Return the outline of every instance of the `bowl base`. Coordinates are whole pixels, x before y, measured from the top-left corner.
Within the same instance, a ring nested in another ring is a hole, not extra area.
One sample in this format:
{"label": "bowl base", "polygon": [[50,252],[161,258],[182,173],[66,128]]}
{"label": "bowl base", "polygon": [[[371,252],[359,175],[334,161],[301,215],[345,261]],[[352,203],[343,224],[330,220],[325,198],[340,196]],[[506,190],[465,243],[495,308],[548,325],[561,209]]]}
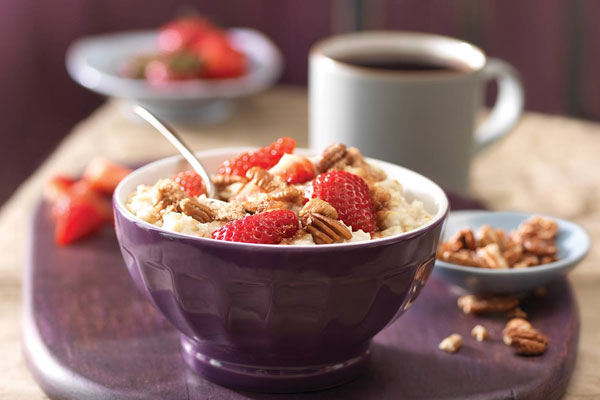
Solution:
{"label": "bowl base", "polygon": [[217,384],[234,389],[256,392],[277,393],[307,392],[325,389],[340,385],[355,379],[368,367],[371,353],[369,347],[362,353],[355,357],[332,364],[289,367],[264,366],[248,365],[217,360],[200,352],[196,342],[183,335],[181,335],[181,342],[184,359],[188,367],[203,377]]}

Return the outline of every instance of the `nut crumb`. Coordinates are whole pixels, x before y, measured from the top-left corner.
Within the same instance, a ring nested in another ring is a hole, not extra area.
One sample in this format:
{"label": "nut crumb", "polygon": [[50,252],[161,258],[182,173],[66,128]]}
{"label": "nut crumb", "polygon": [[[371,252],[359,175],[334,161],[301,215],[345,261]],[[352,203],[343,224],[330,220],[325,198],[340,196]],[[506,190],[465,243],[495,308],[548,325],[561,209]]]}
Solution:
{"label": "nut crumb", "polygon": [[479,325],[475,325],[471,331],[471,335],[479,342],[481,342],[487,339],[488,335],[487,329],[483,326],[478,324]]}
{"label": "nut crumb", "polygon": [[537,297],[545,297],[547,294],[547,288],[542,286],[535,289],[534,294]]}
{"label": "nut crumb", "polygon": [[445,338],[439,343],[438,348],[443,351],[450,353],[454,353],[458,351],[462,346],[462,339],[461,335],[455,333]]}

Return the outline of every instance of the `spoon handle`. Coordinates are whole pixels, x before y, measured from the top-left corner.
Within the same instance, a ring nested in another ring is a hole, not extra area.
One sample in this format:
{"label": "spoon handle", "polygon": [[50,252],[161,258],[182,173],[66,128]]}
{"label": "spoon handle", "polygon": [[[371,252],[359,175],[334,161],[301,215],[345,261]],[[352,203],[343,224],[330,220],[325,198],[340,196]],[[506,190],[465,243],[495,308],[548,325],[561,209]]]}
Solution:
{"label": "spoon handle", "polygon": [[173,145],[174,145],[192,167],[202,178],[206,187],[208,197],[213,198],[215,195],[215,188],[205,168],[202,164],[171,126],[158,118],[145,108],[139,105],[134,105],[133,111],[157,130]]}

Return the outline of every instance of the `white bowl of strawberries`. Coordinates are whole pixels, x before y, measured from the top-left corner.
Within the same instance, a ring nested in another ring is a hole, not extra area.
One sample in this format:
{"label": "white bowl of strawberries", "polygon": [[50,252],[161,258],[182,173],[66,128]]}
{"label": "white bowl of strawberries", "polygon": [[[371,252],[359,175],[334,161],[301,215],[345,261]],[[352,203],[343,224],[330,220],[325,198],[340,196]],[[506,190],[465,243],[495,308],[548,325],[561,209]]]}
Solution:
{"label": "white bowl of strawberries", "polygon": [[162,118],[173,121],[217,120],[226,117],[231,109],[231,103],[225,100],[253,94],[270,87],[280,76],[283,64],[280,52],[270,39],[256,30],[245,28],[235,28],[223,30],[201,17],[189,16],[171,21],[155,31],[133,31],[85,37],[74,42],[67,51],[66,63],[70,76],[83,86],[100,94],[122,98],[141,104]]}

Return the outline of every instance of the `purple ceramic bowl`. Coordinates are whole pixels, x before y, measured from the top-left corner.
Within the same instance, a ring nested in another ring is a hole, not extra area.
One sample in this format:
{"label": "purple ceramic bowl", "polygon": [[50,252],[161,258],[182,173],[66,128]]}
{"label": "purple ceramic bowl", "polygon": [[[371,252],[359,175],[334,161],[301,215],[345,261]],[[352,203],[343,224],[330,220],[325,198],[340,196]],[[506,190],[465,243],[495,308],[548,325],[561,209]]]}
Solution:
{"label": "purple ceramic bowl", "polygon": [[[415,300],[430,274],[442,226],[448,212],[448,201],[443,191],[432,181],[407,169],[380,161],[370,160],[403,184],[406,198],[423,200],[426,208],[434,217],[428,224],[410,232],[372,241],[318,246],[278,246],[225,242],[166,231],[135,218],[125,207],[126,200],[139,184],[154,184],[157,179],[171,176],[186,165],[178,156],[151,163],[135,171],[121,182],[114,194],[116,234],[129,272],[139,288],[180,332],[184,358],[192,369],[208,379],[222,385],[238,389],[268,392],[290,392],[315,390],[340,384],[356,377],[368,365],[370,340],[382,329],[396,320]],[[223,149],[198,154],[209,170],[216,170],[219,163],[244,149]]]}

